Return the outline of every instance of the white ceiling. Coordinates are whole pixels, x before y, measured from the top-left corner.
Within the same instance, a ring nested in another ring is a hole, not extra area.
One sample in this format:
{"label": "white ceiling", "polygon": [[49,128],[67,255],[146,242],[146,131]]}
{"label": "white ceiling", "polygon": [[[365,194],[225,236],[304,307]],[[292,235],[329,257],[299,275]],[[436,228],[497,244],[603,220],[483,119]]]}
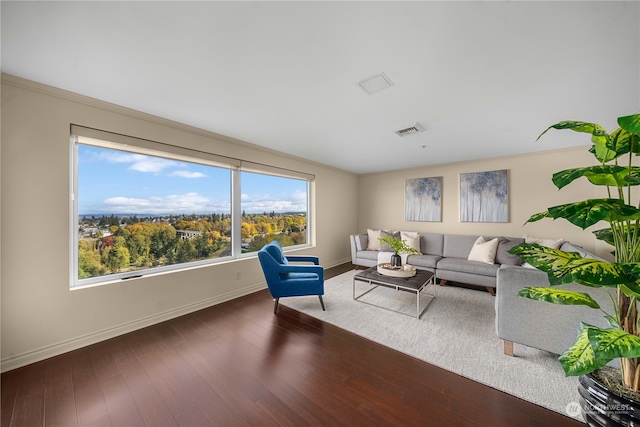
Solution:
{"label": "white ceiling", "polygon": [[[536,138],[549,124],[568,119],[596,121],[613,130],[616,117],[640,110],[640,2],[453,2],[54,2],[1,2],[1,67],[4,72],[155,115],[357,173],[365,173],[500,156],[588,144],[589,136],[557,131],[535,143]],[[395,86],[369,96],[356,83],[383,71]],[[419,123],[426,132],[400,138],[394,131]]]}

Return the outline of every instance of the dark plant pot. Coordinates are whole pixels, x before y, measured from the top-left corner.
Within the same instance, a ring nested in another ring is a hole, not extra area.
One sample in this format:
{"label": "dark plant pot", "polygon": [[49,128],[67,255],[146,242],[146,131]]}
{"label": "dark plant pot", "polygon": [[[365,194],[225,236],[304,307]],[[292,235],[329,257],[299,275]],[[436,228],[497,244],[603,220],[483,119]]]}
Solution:
{"label": "dark plant pot", "polygon": [[621,426],[636,426],[640,425],[640,403],[615,393],[609,389],[591,374],[586,374],[579,377],[579,385],[578,390],[580,395],[579,399],[585,418],[587,425],[596,427],[597,426],[616,427]]}
{"label": "dark plant pot", "polygon": [[402,265],[402,261],[401,256],[396,253],[394,253],[391,257],[391,266],[398,266],[398,267]]}

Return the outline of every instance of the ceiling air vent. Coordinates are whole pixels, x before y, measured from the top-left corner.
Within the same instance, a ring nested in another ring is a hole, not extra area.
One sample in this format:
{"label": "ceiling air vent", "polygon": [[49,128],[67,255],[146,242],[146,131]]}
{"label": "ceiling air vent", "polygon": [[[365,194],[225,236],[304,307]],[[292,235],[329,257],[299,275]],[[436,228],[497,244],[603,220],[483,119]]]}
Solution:
{"label": "ceiling air vent", "polygon": [[418,123],[414,124],[416,125],[403,129],[402,129],[395,131],[396,134],[401,137],[419,133],[424,131],[425,129]]}
{"label": "ceiling air vent", "polygon": [[358,84],[366,93],[370,95],[372,94],[388,88],[394,85],[387,75],[383,73],[379,73],[361,81]]}

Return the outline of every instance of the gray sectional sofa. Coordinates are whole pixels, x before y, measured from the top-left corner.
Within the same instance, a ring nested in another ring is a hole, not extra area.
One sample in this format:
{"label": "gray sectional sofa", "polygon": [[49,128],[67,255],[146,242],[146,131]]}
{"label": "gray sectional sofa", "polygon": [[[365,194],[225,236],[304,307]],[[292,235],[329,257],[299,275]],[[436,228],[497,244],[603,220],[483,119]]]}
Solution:
{"label": "gray sectional sofa", "polygon": [[[526,287],[550,287],[547,274],[536,269],[517,266],[501,266],[497,273],[497,293],[495,301],[495,327],[497,336],[504,341],[504,354],[514,356],[514,342],[560,355],[575,342],[581,322],[605,328],[610,327],[601,311],[583,306],[566,306],[532,300],[518,296],[518,292]],[[615,293],[609,288],[593,288],[573,283],[557,286],[560,289],[587,293],[596,300],[603,310],[610,314],[614,314],[612,297]],[[575,245],[566,242],[560,249],[569,252],[576,252],[586,257],[599,259],[598,257]]]}
{"label": "gray sectional sofa", "polygon": [[[432,271],[440,282],[453,281],[485,287],[494,295],[498,270],[503,262],[516,263],[522,263],[514,260],[518,258],[505,252],[512,247],[525,241],[523,238],[516,238],[502,237],[496,255],[496,264],[489,264],[467,259],[475,243],[479,236],[419,233],[420,239],[420,249],[421,255],[409,255],[406,262],[420,269]],[[377,265],[380,251],[367,250],[369,234],[350,235],[352,263],[357,266],[369,267]],[[484,236],[486,240],[490,240],[497,236]]]}
{"label": "gray sectional sofa", "polygon": [[[503,340],[505,354],[514,355],[514,343],[520,344],[557,354],[564,352],[576,339],[580,322],[584,322],[601,327],[608,327],[601,311],[579,306],[563,306],[532,300],[518,296],[518,292],[526,287],[550,287],[547,274],[534,268],[523,266],[519,258],[507,253],[508,249],[523,242],[524,238],[502,237],[493,265],[466,260],[478,236],[420,233],[420,255],[409,255],[406,262],[418,268],[434,271],[436,278],[486,287],[495,297],[495,328],[497,337]],[[352,263],[357,266],[369,267],[377,265],[379,251],[366,250],[368,243],[368,234],[350,235],[352,258]],[[606,312],[613,313],[611,294],[607,288],[587,288],[574,282],[558,288],[586,292],[594,298]],[[569,252],[576,252],[585,257],[594,258],[598,257],[569,242],[564,242],[560,249]]]}

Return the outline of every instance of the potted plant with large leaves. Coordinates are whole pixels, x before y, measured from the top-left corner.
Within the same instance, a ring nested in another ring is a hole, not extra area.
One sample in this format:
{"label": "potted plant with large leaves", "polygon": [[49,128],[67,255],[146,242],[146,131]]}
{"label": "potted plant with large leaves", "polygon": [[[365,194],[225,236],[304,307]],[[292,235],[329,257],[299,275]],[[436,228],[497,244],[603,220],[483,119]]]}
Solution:
{"label": "potted plant with large leaves", "polygon": [[[562,218],[583,229],[602,222],[608,223],[608,227],[594,232],[594,236],[614,246],[615,262],[608,262],[600,259],[584,258],[577,254],[534,244],[522,244],[510,251],[538,269],[547,272],[551,288],[523,288],[519,296],[563,305],[583,305],[600,310],[599,304],[586,293],[561,290],[552,286],[574,282],[590,287],[610,287],[614,292],[614,313],[605,313],[610,328],[602,328],[582,323],[575,343],[558,358],[566,374],[572,376],[580,376],[581,395],[585,400],[582,405],[588,417],[602,418],[601,408],[605,415],[624,423],[625,417],[640,418],[640,414],[632,404],[637,401],[640,384],[640,316],[636,305],[640,294],[640,186],[640,168],[633,162],[640,154],[640,114],[618,117],[618,128],[609,133],[599,124],[576,121],[564,121],[548,127],[538,138],[553,129],[590,133],[593,144],[590,151],[598,161],[597,165],[565,170],[554,174],[552,180],[559,190],[583,176],[593,184],[605,188],[608,197],[579,201],[549,208],[545,211],[531,216],[527,223],[547,218],[557,219]],[[602,379],[605,371],[610,371],[606,364],[620,358],[620,370],[616,370],[622,382],[621,390],[613,391],[615,382]],[[602,390],[613,393],[604,398]]]}

